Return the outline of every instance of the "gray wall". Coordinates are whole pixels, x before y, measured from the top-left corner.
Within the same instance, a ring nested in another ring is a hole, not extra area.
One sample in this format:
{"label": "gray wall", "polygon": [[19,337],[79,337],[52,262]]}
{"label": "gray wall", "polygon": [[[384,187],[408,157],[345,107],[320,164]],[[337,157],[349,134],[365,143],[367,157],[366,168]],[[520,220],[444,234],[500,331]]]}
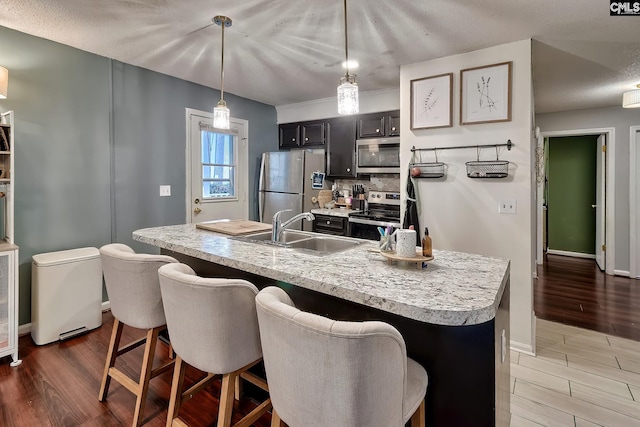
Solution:
{"label": "gray wall", "polygon": [[630,238],[629,234],[630,224],[629,186],[630,126],[640,125],[640,111],[636,109],[624,109],[620,107],[611,107],[607,108],[589,109],[565,112],[542,114],[536,114],[536,125],[540,127],[542,132],[587,129],[611,127],[615,128],[615,239],[615,271],[628,272],[630,268]]}
{"label": "gray wall", "polygon": [[[34,254],[87,246],[99,246],[114,241],[130,244],[137,249],[153,249],[132,241],[131,232],[138,228],[183,223],[185,219],[185,107],[211,111],[220,96],[216,90],[122,63],[5,28],[0,26],[0,64],[9,69],[8,99],[0,101],[0,111],[14,110],[16,123],[15,142],[16,241],[20,248],[20,325],[30,322],[31,274],[31,258]],[[275,107],[224,94],[233,117],[249,120],[249,152],[252,169],[257,170],[257,160],[263,151],[278,150]],[[257,218],[256,177],[250,180],[250,218]],[[160,198],[158,192],[159,184],[171,184],[173,196]]]}

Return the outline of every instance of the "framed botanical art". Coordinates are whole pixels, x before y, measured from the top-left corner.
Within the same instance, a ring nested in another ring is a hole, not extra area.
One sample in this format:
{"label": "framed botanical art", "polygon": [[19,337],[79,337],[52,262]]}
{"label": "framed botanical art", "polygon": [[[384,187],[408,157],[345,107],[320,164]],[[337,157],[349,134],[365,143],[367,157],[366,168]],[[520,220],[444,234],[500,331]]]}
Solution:
{"label": "framed botanical art", "polygon": [[411,90],[410,94],[411,110],[411,121],[410,126],[411,130],[450,127],[452,126],[452,87],[453,73],[448,73],[419,79],[411,80]]}
{"label": "framed botanical art", "polygon": [[462,70],[460,74],[460,125],[511,121],[511,106],[512,62],[506,62]]}

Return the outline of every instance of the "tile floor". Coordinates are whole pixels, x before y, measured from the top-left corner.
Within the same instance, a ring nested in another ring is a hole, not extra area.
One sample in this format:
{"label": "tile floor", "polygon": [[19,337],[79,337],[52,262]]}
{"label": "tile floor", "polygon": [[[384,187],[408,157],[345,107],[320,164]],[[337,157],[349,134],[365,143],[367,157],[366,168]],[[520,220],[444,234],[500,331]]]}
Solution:
{"label": "tile floor", "polygon": [[607,335],[602,333],[538,319],[537,324],[537,357],[513,351],[511,355],[511,427],[522,426],[557,426],[580,427],[605,426],[640,427],[640,342]]}

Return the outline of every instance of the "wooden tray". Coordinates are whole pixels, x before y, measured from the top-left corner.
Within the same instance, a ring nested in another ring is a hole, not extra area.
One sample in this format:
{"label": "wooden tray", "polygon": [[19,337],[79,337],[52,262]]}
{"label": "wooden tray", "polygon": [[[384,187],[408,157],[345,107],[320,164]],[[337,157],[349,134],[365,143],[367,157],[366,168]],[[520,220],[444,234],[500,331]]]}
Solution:
{"label": "wooden tray", "polygon": [[421,250],[416,250],[416,257],[404,257],[398,256],[395,252],[387,251],[380,251],[380,254],[387,259],[387,263],[390,265],[396,262],[400,261],[410,263],[418,263],[418,268],[422,268],[425,262],[433,260],[434,258],[433,256],[425,257],[421,255]]}
{"label": "wooden tray", "polygon": [[210,221],[196,224],[196,228],[220,233],[235,236],[254,233],[264,231],[271,231],[273,225],[249,220],[217,220],[215,221]]}

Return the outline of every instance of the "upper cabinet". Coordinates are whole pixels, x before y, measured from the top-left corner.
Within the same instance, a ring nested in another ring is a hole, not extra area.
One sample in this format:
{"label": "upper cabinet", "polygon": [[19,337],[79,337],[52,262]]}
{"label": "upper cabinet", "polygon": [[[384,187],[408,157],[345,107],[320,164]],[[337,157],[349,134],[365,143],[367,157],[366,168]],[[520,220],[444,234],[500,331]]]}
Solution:
{"label": "upper cabinet", "polygon": [[279,146],[281,149],[290,148],[297,148],[301,147],[306,148],[320,147],[325,145],[327,130],[327,121],[312,121],[310,122],[295,123],[279,124]]}
{"label": "upper cabinet", "polygon": [[356,123],[354,119],[337,118],[331,120],[328,124],[328,132],[326,152],[326,171],[327,177],[334,178],[351,178],[356,176],[355,167],[355,157]]}
{"label": "upper cabinet", "polygon": [[289,124],[283,124],[279,125],[279,146],[282,150],[282,148],[297,148],[300,144],[300,125],[297,123],[291,123]]}
{"label": "upper cabinet", "polygon": [[362,115],[357,118],[357,139],[383,137],[400,136],[400,116],[399,111],[392,111],[390,112],[375,113]]}
{"label": "upper cabinet", "polygon": [[387,136],[400,136],[400,115],[398,110],[397,112],[393,112],[387,116],[387,120],[388,126]]}
{"label": "upper cabinet", "polygon": [[321,146],[325,145],[326,139],[325,140],[326,130],[327,124],[323,121],[316,122],[305,122],[300,124],[301,130],[301,146],[305,147],[316,146]]}
{"label": "upper cabinet", "polygon": [[356,176],[355,167],[355,145],[356,139],[400,136],[400,112],[398,110],[376,113],[339,117],[328,119],[283,124],[279,124],[279,149],[304,148],[326,148],[326,172],[328,178],[352,178]]}

